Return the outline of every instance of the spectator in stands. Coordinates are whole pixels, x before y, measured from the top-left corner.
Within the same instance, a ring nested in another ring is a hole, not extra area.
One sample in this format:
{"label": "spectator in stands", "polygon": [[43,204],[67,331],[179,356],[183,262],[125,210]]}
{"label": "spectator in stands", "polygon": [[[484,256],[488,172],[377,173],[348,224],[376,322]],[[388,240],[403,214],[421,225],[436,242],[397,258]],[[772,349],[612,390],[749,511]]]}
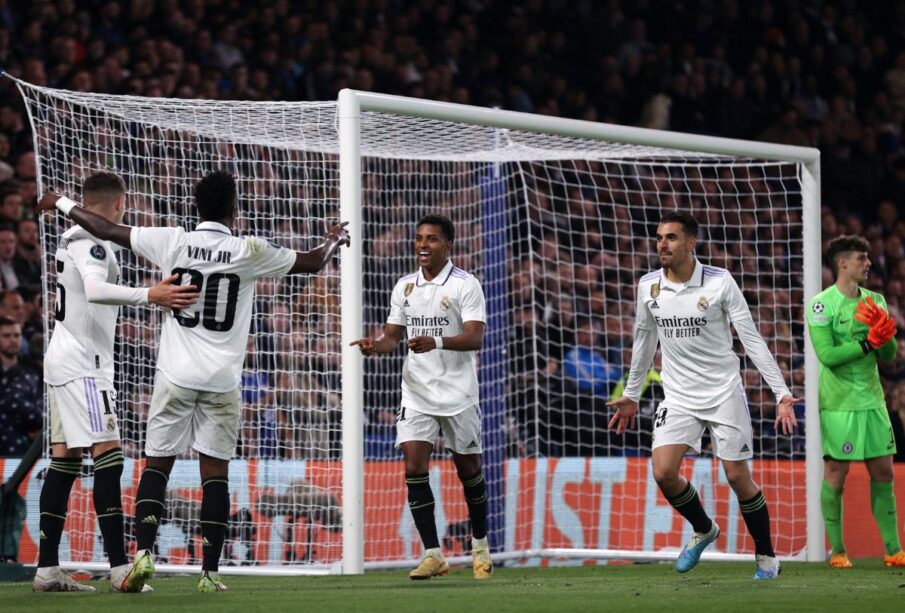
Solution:
{"label": "spectator in stands", "polygon": [[21,283],[14,266],[14,260],[16,253],[16,235],[14,231],[11,227],[0,227],[0,289],[5,290],[15,290]]}
{"label": "spectator in stands", "polygon": [[0,316],[0,457],[18,457],[25,453],[40,430],[42,422],[43,404],[39,388],[39,380],[37,374],[19,363],[19,347],[21,343],[21,326],[7,317]]}
{"label": "spectator in stands", "polygon": [[16,225],[16,254],[13,259],[13,266],[15,274],[23,286],[35,289],[40,289],[41,283],[41,250],[39,240],[38,222],[33,219],[23,219]]}
{"label": "spectator in stands", "polygon": [[[899,51],[899,21],[889,18],[887,3],[858,2],[845,10],[813,10],[810,4],[712,3],[641,3],[619,0],[604,3],[534,2],[530,7],[451,0],[429,11],[423,3],[335,3],[221,3],[222,11],[204,3],[100,2],[96,11],[78,9],[74,3],[41,3],[41,10],[21,12],[13,2],[3,13],[6,26],[17,35],[0,52],[3,67],[33,83],[102,92],[217,99],[333,99],[339,86],[532,111],[637,124],[644,107],[654,110],[658,127],[699,131],[736,138],[762,138],[821,147],[823,158],[823,236],[828,239],[861,224],[872,246],[872,285],[901,306],[905,267],[900,238],[905,234],[900,207],[905,198],[905,51]],[[560,178],[538,179],[526,196],[537,202],[516,256],[521,265],[530,240],[535,263],[517,266],[512,300],[526,329],[542,330],[537,359],[518,359],[519,366],[544,372],[510,372],[525,419],[537,419],[535,411],[563,410],[547,404],[545,395],[565,381],[561,361],[583,317],[602,318],[607,350],[617,345],[613,315],[630,325],[632,308],[624,293],[634,282],[619,272],[647,268],[643,204],[705,210],[712,232],[704,260],[740,275],[747,289],[796,270],[798,237],[780,229],[800,227],[800,220],[780,218],[786,202],[775,197],[790,185],[771,176],[758,184],[755,195],[740,202],[736,195],[752,184],[739,168],[713,178],[660,172],[642,186],[659,194],[649,203],[628,170],[608,163],[608,184],[600,186],[586,170],[575,167],[562,194],[553,186]],[[14,226],[37,193],[32,138],[19,96],[10,80],[0,80],[0,193],[17,195],[0,198],[0,225],[17,231],[11,285],[2,258],[4,233],[0,231],[0,289],[32,284],[41,249],[28,250],[34,225]],[[386,185],[364,190],[381,236],[365,246],[390,258],[404,243],[392,239],[411,209]],[[153,371],[153,361],[141,357],[142,347],[154,345],[146,322],[128,355],[131,362]],[[754,227],[778,229],[772,245],[737,244],[751,237]],[[794,378],[800,371],[802,333],[797,322],[790,333],[796,340],[789,363]],[[137,201],[133,210],[144,219],[157,215],[154,203]],[[788,296],[763,310],[803,303],[804,297]],[[421,181],[424,174],[399,168],[400,181]],[[385,281],[380,270],[364,279],[371,290]],[[901,384],[905,373],[883,372],[889,385]],[[781,341],[787,332],[774,327],[769,343]],[[162,184],[153,189],[163,197],[175,197]],[[324,389],[336,389],[320,374],[314,375]],[[312,368],[328,371],[336,365],[318,364]],[[597,233],[598,216],[608,225]],[[33,255],[24,273],[21,260]],[[694,32],[694,45],[681,32]],[[301,303],[292,311],[309,312]],[[747,214],[755,206],[765,214]]]}
{"label": "spectator in stands", "polygon": [[8,227],[12,227],[23,218],[23,202],[18,190],[10,190],[3,192],[0,196],[0,225]]}

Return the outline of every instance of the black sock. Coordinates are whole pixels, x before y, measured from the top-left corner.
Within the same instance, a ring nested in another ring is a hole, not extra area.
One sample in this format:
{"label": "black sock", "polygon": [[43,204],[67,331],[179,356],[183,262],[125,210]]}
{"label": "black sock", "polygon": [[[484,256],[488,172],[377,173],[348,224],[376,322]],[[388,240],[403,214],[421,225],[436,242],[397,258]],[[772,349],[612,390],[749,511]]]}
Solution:
{"label": "black sock", "polygon": [[706,533],[710,531],[713,524],[703,507],[695,489],[690,481],[687,486],[680,494],[672,498],[667,497],[667,499],[674,509],[690,522],[695,532],[700,533]]}
{"label": "black sock", "polygon": [[767,504],[762,491],[758,491],[757,495],[746,501],[739,500],[740,509],[749,532],[754,541],[756,554],[776,557],[772,544],[769,514]]}
{"label": "black sock", "polygon": [[439,548],[439,541],[434,516],[435,500],[429,482],[429,473],[421,474],[406,474],[405,478],[408,492],[408,499],[411,513],[425,549]]}
{"label": "black sock", "polygon": [[143,471],[136,494],[135,519],[137,547],[138,551],[146,549],[152,550],[154,545],[165,507],[166,491],[168,475],[156,468],[148,467]]}
{"label": "black sock", "polygon": [[82,462],[81,458],[52,458],[40,493],[39,506],[40,513],[39,526],[40,530],[38,567],[50,567],[59,565],[59,546],[67,513],[69,497],[73,483],[80,473]]}
{"label": "black sock", "polygon": [[487,497],[485,480],[482,472],[480,471],[470,477],[465,478],[461,478],[464,491],[464,495],[467,505],[471,522],[473,538],[478,539],[486,537],[487,533]]}
{"label": "black sock", "polygon": [[230,505],[227,476],[219,476],[206,479],[202,484],[203,489],[200,516],[203,556],[202,570],[214,572],[218,572],[219,562],[225,537],[228,527]]}
{"label": "black sock", "polygon": [[123,468],[123,454],[121,448],[116,448],[103,453],[94,458],[94,477],[93,500],[100,531],[111,568],[127,563],[124,541],[122,500],[121,491],[121,479]]}

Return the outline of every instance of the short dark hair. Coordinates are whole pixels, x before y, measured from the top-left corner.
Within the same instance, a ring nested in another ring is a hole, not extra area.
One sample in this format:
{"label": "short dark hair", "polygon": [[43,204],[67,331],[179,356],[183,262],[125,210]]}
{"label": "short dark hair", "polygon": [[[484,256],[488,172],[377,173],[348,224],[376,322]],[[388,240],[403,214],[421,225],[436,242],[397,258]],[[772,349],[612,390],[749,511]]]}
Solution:
{"label": "short dark hair", "polygon": [[676,210],[667,213],[662,216],[659,223],[661,224],[670,223],[678,223],[682,225],[684,231],[692,236],[697,237],[699,228],[699,223],[691,214]]}
{"label": "short dark hair", "polygon": [[453,222],[445,216],[433,214],[429,214],[422,217],[418,222],[417,227],[424,225],[436,225],[441,227],[442,233],[450,242],[453,242],[455,237],[455,231]]}
{"label": "short dark hair", "polygon": [[20,325],[16,321],[8,317],[4,316],[0,316],[0,327],[3,327],[13,325]]}
{"label": "short dark hair", "polygon": [[838,272],[837,258],[841,255],[848,252],[869,252],[870,246],[867,240],[862,237],[855,235],[842,235],[833,239],[828,243],[827,252],[827,258],[834,271]]}
{"label": "short dark hair", "polygon": [[202,220],[218,221],[227,218],[236,206],[237,192],[235,177],[227,171],[217,170],[206,175],[199,181],[195,189],[195,200],[199,215]]}
{"label": "short dark hair", "polygon": [[82,186],[82,194],[85,199],[96,199],[104,203],[109,203],[126,193],[126,187],[122,178],[116,173],[105,171],[100,171],[94,173],[85,180]]}

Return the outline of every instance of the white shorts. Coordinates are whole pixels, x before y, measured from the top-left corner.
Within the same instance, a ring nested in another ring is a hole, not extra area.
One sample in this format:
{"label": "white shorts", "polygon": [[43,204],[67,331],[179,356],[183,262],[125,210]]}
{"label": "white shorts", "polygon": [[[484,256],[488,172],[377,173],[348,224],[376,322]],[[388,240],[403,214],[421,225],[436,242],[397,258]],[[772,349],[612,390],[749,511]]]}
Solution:
{"label": "white shorts", "polygon": [[397,413],[396,420],[397,429],[396,448],[406,441],[424,441],[434,444],[438,437],[442,426],[444,446],[459,454],[482,454],[482,411],[478,405],[451,416],[441,416],[426,414],[403,406]]}
{"label": "white shorts", "polygon": [[665,401],[659,405],[654,418],[653,441],[652,448],[668,445],[680,444],[689,445],[698,455],[701,451],[701,440],[705,427],[709,429],[715,457],[731,461],[752,459],[753,455],[753,434],[747,400],[740,384],[730,397],[717,407],[699,410],[692,410],[671,406]]}
{"label": "white shorts", "polygon": [[89,377],[74,380],[59,386],[48,385],[48,394],[51,428],[51,444],[65,444],[69,449],[88,448],[96,443],[120,440],[120,434],[115,406],[116,391],[109,381]]}
{"label": "white shorts", "polygon": [[173,457],[191,448],[201,453],[218,459],[229,460],[235,452],[240,424],[242,406],[241,393],[239,389],[221,393],[195,390],[180,387],[170,382],[162,372],[158,371],[150,404],[147,426],[145,452],[148,457]]}

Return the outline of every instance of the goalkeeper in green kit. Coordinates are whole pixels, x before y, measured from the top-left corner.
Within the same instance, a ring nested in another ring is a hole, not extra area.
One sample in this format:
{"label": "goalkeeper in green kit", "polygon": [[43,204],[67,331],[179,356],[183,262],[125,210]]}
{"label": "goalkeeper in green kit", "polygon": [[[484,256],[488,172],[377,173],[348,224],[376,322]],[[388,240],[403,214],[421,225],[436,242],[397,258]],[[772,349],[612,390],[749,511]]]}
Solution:
{"label": "goalkeeper in green kit", "polygon": [[834,568],[852,567],[843,542],[842,493],[851,461],[864,461],[870,476],[871,507],[885,546],[885,566],[905,567],[905,556],[898,537],[898,524],[893,485],[893,459],[896,447],[877,366],[877,360],[892,361],[897,350],[895,321],[888,315],[884,296],[859,286],[866,280],[871,264],[868,254],[869,244],[859,236],[840,236],[829,242],[827,255],[836,273],[836,283],[809,301],[806,317],[811,340],[820,363],[819,374],[819,408],[823,451],[825,463],[821,495],[821,506],[826,530],[832,550],[829,565]]}

